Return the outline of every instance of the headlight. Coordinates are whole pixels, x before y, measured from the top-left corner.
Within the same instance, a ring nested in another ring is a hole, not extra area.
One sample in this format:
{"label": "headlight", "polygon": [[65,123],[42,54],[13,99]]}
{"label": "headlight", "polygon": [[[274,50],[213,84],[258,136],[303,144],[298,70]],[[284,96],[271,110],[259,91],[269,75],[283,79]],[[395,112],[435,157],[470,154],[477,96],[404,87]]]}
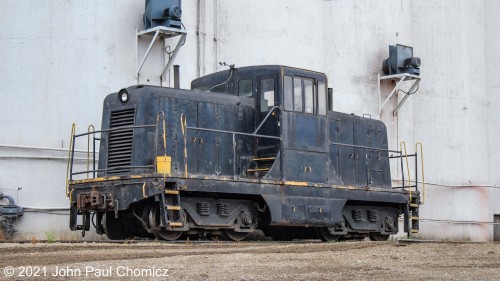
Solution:
{"label": "headlight", "polygon": [[118,98],[121,103],[125,103],[128,102],[129,98],[129,94],[127,90],[125,89],[121,89],[123,90],[120,90],[118,94]]}

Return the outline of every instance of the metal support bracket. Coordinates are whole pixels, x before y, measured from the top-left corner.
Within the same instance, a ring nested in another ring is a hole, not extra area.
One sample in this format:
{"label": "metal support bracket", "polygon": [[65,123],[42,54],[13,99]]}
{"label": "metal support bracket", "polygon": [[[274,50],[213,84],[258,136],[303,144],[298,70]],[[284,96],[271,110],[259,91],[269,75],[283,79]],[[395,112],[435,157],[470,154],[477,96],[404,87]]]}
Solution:
{"label": "metal support bracket", "polygon": [[[411,94],[419,84],[421,77],[416,75],[404,73],[402,74],[398,74],[392,75],[382,76],[378,73],[378,85],[379,107],[379,114],[381,114],[383,108],[392,97],[396,94],[396,98],[398,92],[403,84],[403,83],[407,81],[412,82],[412,85],[403,98],[398,104],[394,110],[392,115],[396,116],[398,112],[401,107],[409,97]],[[383,80],[390,80],[394,81],[398,80],[395,86],[388,95],[382,103],[381,81]]]}
{"label": "metal support bracket", "polygon": [[[181,29],[159,26],[139,32],[136,28],[136,79],[138,80],[142,68],[149,55],[152,48],[157,38],[167,39],[174,37],[181,36],[173,52],[161,74],[162,80],[165,74],[169,69],[172,65],[175,59],[181,48],[184,44],[187,36],[187,31],[183,28]],[[153,36],[147,49],[139,64],[138,58],[139,37],[146,35]]]}

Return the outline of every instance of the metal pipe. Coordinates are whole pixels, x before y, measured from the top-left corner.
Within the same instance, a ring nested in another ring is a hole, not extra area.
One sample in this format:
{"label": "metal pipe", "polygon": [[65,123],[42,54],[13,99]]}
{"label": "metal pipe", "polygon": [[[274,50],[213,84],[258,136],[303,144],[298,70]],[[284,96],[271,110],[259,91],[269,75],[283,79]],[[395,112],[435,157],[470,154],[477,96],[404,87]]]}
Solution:
{"label": "metal pipe", "polygon": [[[378,148],[365,146],[355,145],[348,144],[344,143],[330,142],[330,145],[335,145],[351,147],[358,148],[373,150],[378,151],[385,151],[395,153],[401,153],[401,151],[390,150],[388,149]],[[391,157],[394,158],[398,158],[401,156],[396,156],[398,157]]]}
{"label": "metal pipe", "polygon": [[452,220],[448,220],[430,219],[419,219],[420,222],[424,222],[441,223],[445,223],[464,224],[479,224],[496,225],[500,225],[500,223],[496,222],[480,221],[466,221]]}
{"label": "metal pipe", "polygon": [[[55,151],[59,151],[68,152],[68,148],[56,148],[46,147],[28,146],[18,145],[4,144],[0,144],[0,148],[12,148],[16,149],[35,150],[42,150]],[[75,148],[75,152],[86,152],[86,150],[76,150]]]}
{"label": "metal pipe", "polygon": [[179,65],[175,65],[173,66],[174,72],[174,88],[176,89],[180,89],[180,67]]}
{"label": "metal pipe", "polygon": [[206,71],[206,1],[202,0],[200,3],[200,24],[199,28],[200,44],[200,76],[201,76],[205,75]]}
{"label": "metal pipe", "polygon": [[65,211],[71,209],[67,207],[47,207],[29,206],[19,206],[21,207],[26,211],[35,210],[52,211]]}
{"label": "metal pipe", "polygon": [[[132,126],[124,126],[116,128],[99,130],[91,133],[95,133],[108,132],[114,131],[116,132],[128,130],[128,129],[143,128],[155,127],[157,125],[139,125],[135,126],[131,125]],[[86,132],[88,133],[83,133],[76,135],[75,136],[75,137],[79,137],[88,135],[90,133]],[[87,151],[82,151],[85,152]]]}
{"label": "metal pipe", "polygon": [[[76,136],[75,136],[73,132],[72,140],[71,142],[70,157],[68,159],[68,163],[71,163],[69,169],[69,180],[72,180],[73,168],[74,150],[74,145]],[[69,191],[70,190],[66,190],[67,194]],[[67,181],[68,183],[68,180]],[[67,187],[68,189],[68,186]]]}
{"label": "metal pipe", "polygon": [[152,165],[145,165],[143,166],[119,166],[111,168],[105,169],[99,169],[87,171],[77,172],[71,173],[71,175],[76,175],[88,173],[93,172],[97,172],[110,171],[124,169],[144,168],[153,168],[156,166]]}
{"label": "metal pipe", "polygon": [[186,129],[195,130],[223,133],[232,134],[242,135],[249,136],[265,138],[278,139],[282,140],[281,139],[280,137],[264,135],[254,134],[238,132],[227,131],[214,129],[201,128],[193,127],[186,127]]}
{"label": "metal pipe", "polygon": [[0,193],[0,200],[7,199],[9,201],[9,205],[15,205],[15,201],[13,197],[9,195],[6,195],[2,193]]}
{"label": "metal pipe", "polygon": [[[423,183],[426,185],[438,186],[443,187],[449,187],[468,188],[475,188],[479,187],[492,188],[500,188],[500,186],[496,185],[456,185],[446,184],[434,183],[428,182],[418,181],[418,183]],[[403,181],[400,179],[393,179],[391,180],[398,181]]]}
{"label": "metal pipe", "polygon": [[197,71],[197,77],[200,77],[201,75],[201,47],[200,28],[201,22],[200,24],[201,18],[201,0],[198,0],[197,3],[197,20],[196,24],[197,44],[197,66],[198,64]]}
{"label": "metal pipe", "polygon": [[[44,160],[56,160],[67,161],[68,159],[67,157],[47,156],[30,156],[12,155],[3,155],[5,156],[0,156],[0,159],[25,159]],[[86,163],[84,162],[88,159],[84,158],[75,158],[72,160],[78,160],[80,164],[81,163]]]}
{"label": "metal pipe", "polygon": [[218,54],[218,0],[215,0],[214,5],[214,33],[213,37],[214,45],[214,72],[218,71],[217,70]]}

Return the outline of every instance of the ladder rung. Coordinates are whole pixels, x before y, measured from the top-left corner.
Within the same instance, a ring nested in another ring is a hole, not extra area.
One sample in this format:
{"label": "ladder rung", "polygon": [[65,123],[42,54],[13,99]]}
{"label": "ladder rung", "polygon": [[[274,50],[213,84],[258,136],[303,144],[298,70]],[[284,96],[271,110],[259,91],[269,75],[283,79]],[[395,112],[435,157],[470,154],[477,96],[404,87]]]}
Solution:
{"label": "ladder rung", "polygon": [[263,158],[257,158],[251,159],[254,161],[269,161],[274,160],[277,158],[275,157],[267,157]]}
{"label": "ladder rung", "polygon": [[179,206],[173,206],[167,205],[166,208],[168,210],[180,211],[181,209],[181,207]]}
{"label": "ladder rung", "polygon": [[169,226],[174,227],[182,227],[183,225],[183,223],[177,222],[169,222]]}
{"label": "ladder rung", "polygon": [[179,191],[177,190],[165,190],[165,194],[174,195],[180,194],[179,193]]}
{"label": "ladder rung", "polygon": [[410,232],[413,233],[417,233],[420,231],[417,229],[411,229]]}
{"label": "ladder rung", "polygon": [[410,204],[410,207],[413,208],[419,208],[419,204]]}
{"label": "ladder rung", "polygon": [[419,220],[419,217],[412,216],[410,219],[413,220]]}
{"label": "ladder rung", "polygon": [[267,168],[259,168],[255,169],[248,169],[247,172],[251,172],[262,171],[268,171],[271,169]]}

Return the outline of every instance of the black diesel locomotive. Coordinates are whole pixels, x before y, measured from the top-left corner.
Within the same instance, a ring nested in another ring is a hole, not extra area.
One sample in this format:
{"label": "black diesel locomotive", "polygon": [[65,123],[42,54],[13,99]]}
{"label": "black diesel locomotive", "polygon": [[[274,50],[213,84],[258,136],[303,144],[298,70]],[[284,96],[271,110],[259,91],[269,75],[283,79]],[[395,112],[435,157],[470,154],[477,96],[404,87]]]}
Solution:
{"label": "black diesel locomotive", "polygon": [[[72,136],[69,178],[67,189],[71,207],[70,230],[88,231],[92,222],[98,234],[105,233],[110,240],[144,237],[172,240],[184,237],[212,235],[235,241],[241,240],[258,228],[278,241],[299,238],[319,238],[324,241],[369,237],[373,240],[383,240],[398,232],[398,219],[403,213],[405,233],[416,232],[418,228],[419,193],[408,187],[392,188],[386,127],[380,121],[332,111],[327,107],[329,98],[326,74],[282,66],[252,66],[218,72],[192,81],[192,90],[186,90],[148,86],[133,86],[107,96],[104,102],[102,130]],[[73,171],[74,144],[77,137],[93,139],[94,145],[100,141],[98,159],[94,155],[94,167],[83,171]]]}

